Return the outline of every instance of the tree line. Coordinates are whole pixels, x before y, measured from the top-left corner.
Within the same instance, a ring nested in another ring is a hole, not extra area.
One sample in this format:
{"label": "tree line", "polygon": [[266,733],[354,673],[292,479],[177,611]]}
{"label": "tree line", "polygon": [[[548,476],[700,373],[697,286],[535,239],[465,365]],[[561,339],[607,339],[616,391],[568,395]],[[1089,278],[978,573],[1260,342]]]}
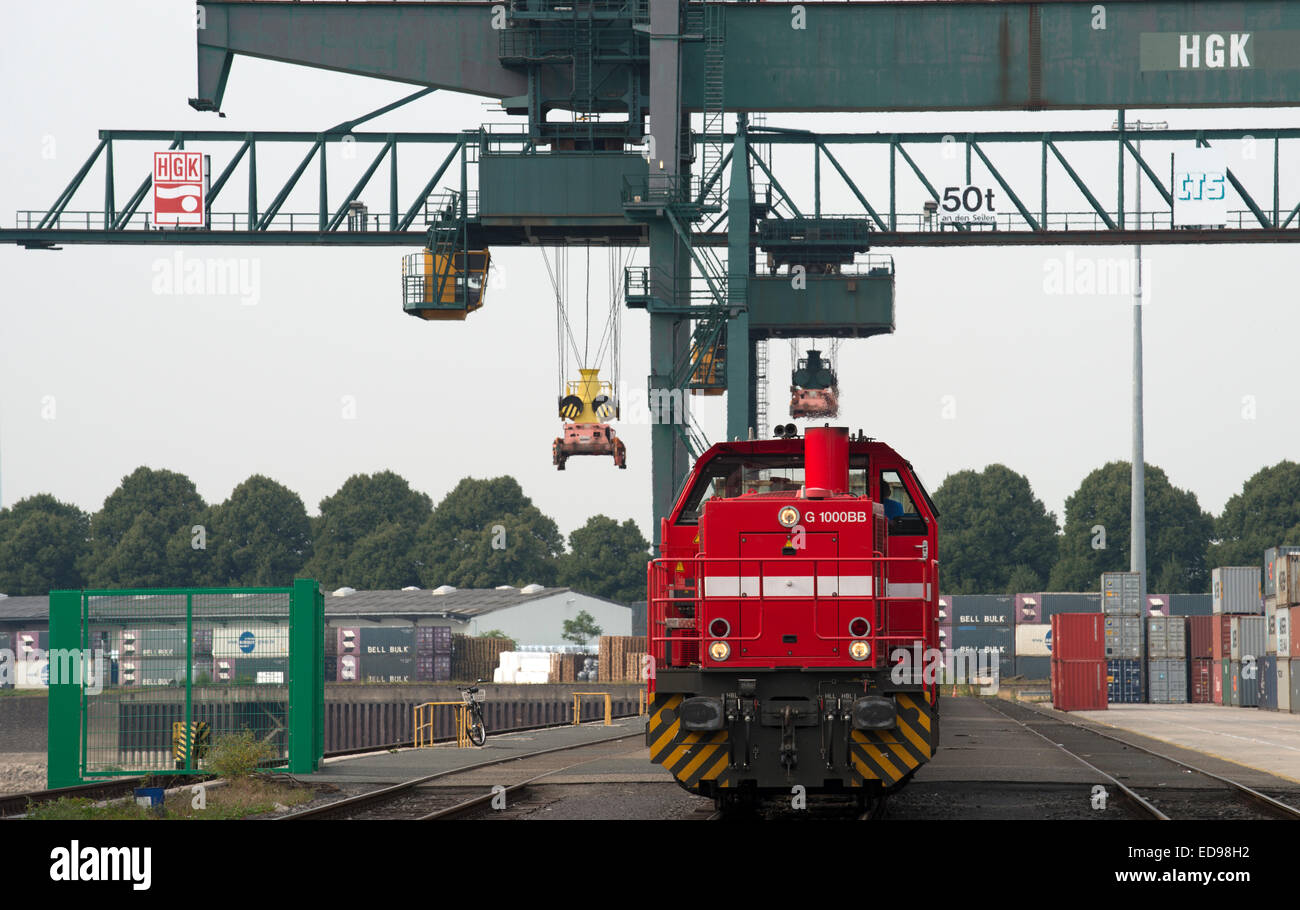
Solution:
{"label": "tree line", "polygon": [[[1089,473],[1066,502],[1064,527],[1037,499],[1027,478],[998,463],[979,471],[967,470],[949,475],[932,496],[940,512],[939,552],[941,589],[950,594],[1097,590],[1101,572],[1129,570],[1131,462],[1112,462]],[[1284,460],[1251,476],[1216,518],[1201,508],[1194,493],[1174,486],[1160,467],[1145,465],[1148,590],[1154,593],[1201,593],[1209,591],[1211,570],[1216,566],[1262,564],[1263,551],[1271,546],[1300,544],[1300,464]]]}
{"label": "tree line", "polygon": [[237,486],[223,503],[207,504],[187,475],[142,466],[124,478],[93,516],[48,494],[36,494],[0,511],[0,593],[41,596],[54,589],[283,586],[296,577],[315,577],[327,590],[343,586],[372,590],[443,585],[474,588],[530,584],[561,585],[624,602],[643,600],[649,545],[634,522],[595,515],[568,536],[568,549],[555,521],[535,507],[514,478],[464,479],[437,504],[394,472],[355,475],[319,504],[319,515],[310,518],[300,495],[268,477],[255,474]]}

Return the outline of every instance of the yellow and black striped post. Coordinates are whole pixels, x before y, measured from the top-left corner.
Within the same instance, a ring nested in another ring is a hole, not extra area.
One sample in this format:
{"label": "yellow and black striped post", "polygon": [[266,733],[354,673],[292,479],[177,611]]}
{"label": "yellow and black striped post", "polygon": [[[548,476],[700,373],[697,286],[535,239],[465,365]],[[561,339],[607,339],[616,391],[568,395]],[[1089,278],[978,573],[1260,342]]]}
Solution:
{"label": "yellow and black striped post", "polygon": [[852,785],[860,787],[865,780],[879,780],[886,786],[893,785],[918,768],[933,756],[931,732],[932,722],[932,708],[925,694],[919,693],[896,693],[894,697],[897,708],[895,729],[885,730],[854,730],[850,738],[850,761],[860,780],[855,777]]}
{"label": "yellow and black striped post", "polygon": [[198,768],[198,761],[206,756],[211,744],[211,729],[209,723],[202,721],[193,721],[188,725],[183,722],[174,722],[172,726],[172,750],[176,768],[180,770],[186,769],[188,757],[192,749],[195,761],[194,768]]}
{"label": "yellow and black striped post", "polygon": [[713,780],[720,787],[729,787],[729,737],[727,731],[705,732],[683,731],[678,713],[684,696],[680,694],[656,694],[650,703],[647,736],[651,761],[664,766],[683,784],[694,791],[702,781]]}

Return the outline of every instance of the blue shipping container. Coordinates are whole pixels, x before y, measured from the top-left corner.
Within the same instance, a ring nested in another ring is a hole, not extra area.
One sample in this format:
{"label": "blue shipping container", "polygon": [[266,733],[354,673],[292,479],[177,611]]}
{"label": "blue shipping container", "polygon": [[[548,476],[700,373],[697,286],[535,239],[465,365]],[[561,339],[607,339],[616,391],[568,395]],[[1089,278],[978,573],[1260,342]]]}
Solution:
{"label": "blue shipping container", "polygon": [[1212,615],[1212,595],[1206,594],[1174,594],[1169,596],[1169,615],[1180,616],[1203,616]]}
{"label": "blue shipping container", "polygon": [[1051,657],[1030,657],[1016,656],[1015,661],[1015,674],[1027,680],[1050,680],[1050,671]]}
{"label": "blue shipping container", "polygon": [[1108,702],[1113,703],[1142,703],[1144,699],[1143,684],[1143,668],[1141,660],[1111,660],[1107,662],[1108,674]]}

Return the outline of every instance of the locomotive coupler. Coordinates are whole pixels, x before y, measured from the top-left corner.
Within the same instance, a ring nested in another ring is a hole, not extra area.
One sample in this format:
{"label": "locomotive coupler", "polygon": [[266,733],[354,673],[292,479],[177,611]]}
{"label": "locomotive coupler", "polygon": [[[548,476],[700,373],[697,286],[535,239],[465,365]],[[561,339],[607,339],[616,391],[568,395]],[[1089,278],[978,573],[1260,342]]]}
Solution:
{"label": "locomotive coupler", "polygon": [[795,713],[791,705],[786,705],[781,712],[781,740],[780,759],[782,767],[786,770],[788,776],[797,765],[797,750],[795,734]]}

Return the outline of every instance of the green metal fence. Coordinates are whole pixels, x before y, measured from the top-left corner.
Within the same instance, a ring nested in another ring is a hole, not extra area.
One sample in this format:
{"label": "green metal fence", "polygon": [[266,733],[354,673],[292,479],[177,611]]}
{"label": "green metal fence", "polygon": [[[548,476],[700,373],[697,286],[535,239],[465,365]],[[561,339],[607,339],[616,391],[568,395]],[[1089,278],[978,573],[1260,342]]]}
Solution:
{"label": "green metal fence", "polygon": [[315,771],[323,752],[323,596],[314,580],[296,580],[292,587],[272,588],[63,591],[50,593],[50,654],[48,781],[52,788],[120,775],[204,773],[211,746],[223,735],[247,731],[268,747],[266,764],[285,766],[294,774]]}

